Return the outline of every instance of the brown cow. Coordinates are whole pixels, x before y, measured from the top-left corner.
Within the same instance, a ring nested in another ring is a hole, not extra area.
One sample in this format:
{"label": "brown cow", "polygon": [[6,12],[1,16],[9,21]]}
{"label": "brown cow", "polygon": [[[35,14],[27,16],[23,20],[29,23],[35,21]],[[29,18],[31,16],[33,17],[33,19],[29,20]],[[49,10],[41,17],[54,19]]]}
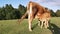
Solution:
{"label": "brown cow", "polygon": [[37,15],[41,15],[45,13],[45,12],[49,12],[47,11],[46,11],[45,7],[42,6],[37,3],[30,1],[27,6],[27,11],[22,17],[20,20],[20,21],[24,20],[22,19],[25,18],[25,17],[28,13],[28,19],[29,27],[29,31],[32,31],[31,27],[32,28],[31,22],[32,24],[32,21],[35,17]]}

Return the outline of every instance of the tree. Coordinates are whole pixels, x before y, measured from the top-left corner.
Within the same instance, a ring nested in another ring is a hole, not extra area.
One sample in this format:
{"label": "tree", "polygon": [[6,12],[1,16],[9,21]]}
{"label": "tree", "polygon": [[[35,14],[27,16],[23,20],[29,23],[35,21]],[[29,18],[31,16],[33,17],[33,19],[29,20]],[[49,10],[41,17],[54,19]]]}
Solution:
{"label": "tree", "polygon": [[9,19],[11,19],[11,15],[14,9],[10,3],[10,5],[6,4],[5,9],[6,17],[4,18]]}
{"label": "tree", "polygon": [[5,14],[6,16],[5,12],[5,8],[3,7],[1,8],[0,9],[0,20],[5,19]]}
{"label": "tree", "polygon": [[52,10],[50,10],[52,18],[53,17],[57,16],[56,15],[54,11]]}
{"label": "tree", "polygon": [[19,12],[20,10],[21,16],[24,15],[25,11],[26,13],[26,7],[25,7],[20,4],[18,7]]}
{"label": "tree", "polygon": [[19,9],[14,9],[11,14],[11,19],[17,19],[21,18],[21,13],[17,10]]}
{"label": "tree", "polygon": [[26,12],[26,8],[22,5],[21,6],[20,4],[18,9],[14,8],[11,4],[8,5],[7,3],[4,7],[0,7],[0,20],[4,20],[13,19],[17,19],[21,18],[22,15]]}
{"label": "tree", "polygon": [[56,16],[59,17],[60,17],[60,10],[57,10],[56,12]]}

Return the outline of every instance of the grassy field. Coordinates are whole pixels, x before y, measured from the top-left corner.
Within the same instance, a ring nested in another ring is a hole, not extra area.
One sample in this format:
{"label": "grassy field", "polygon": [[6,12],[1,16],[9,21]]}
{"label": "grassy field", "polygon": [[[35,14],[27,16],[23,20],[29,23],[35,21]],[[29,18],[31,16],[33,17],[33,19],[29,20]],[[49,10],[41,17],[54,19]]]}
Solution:
{"label": "grassy field", "polygon": [[18,20],[0,20],[0,34],[60,34],[60,17],[52,17],[49,24],[50,24],[50,27],[47,29],[43,28],[41,29],[37,24],[37,20],[33,20],[32,26],[33,30],[31,33],[28,29],[28,23],[27,19],[24,19],[20,24],[16,21]]}

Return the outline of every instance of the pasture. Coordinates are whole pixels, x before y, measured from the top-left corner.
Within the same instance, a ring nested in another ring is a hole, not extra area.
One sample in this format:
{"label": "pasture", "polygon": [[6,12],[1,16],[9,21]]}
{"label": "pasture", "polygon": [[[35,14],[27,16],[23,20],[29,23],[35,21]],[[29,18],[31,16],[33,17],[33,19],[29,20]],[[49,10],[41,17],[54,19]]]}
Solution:
{"label": "pasture", "polygon": [[31,33],[28,29],[28,23],[27,19],[24,19],[20,24],[17,22],[17,18],[16,20],[0,20],[0,34],[60,34],[60,17],[52,17],[49,24],[50,25],[48,29],[43,28],[41,29],[37,24],[37,19],[34,19],[32,25],[32,27],[33,31]]}

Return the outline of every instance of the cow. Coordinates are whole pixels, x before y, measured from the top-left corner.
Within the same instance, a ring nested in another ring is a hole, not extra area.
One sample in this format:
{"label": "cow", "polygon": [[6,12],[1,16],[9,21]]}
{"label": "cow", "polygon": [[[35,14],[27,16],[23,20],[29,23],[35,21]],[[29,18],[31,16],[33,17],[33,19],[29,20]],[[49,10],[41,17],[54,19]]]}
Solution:
{"label": "cow", "polygon": [[[32,31],[32,22],[33,20],[36,16],[41,17],[37,15],[41,15],[45,13],[45,12],[49,12],[50,15],[50,12],[45,9],[46,8],[42,6],[35,2],[30,1],[27,6],[27,10],[25,14],[23,15],[19,21],[20,22],[24,19],[27,14],[28,16],[28,21],[29,27],[29,31]],[[47,18],[46,17],[46,19],[47,19]],[[40,18],[40,20],[41,20],[41,19]],[[43,20],[44,20],[44,19],[43,18]]]}

